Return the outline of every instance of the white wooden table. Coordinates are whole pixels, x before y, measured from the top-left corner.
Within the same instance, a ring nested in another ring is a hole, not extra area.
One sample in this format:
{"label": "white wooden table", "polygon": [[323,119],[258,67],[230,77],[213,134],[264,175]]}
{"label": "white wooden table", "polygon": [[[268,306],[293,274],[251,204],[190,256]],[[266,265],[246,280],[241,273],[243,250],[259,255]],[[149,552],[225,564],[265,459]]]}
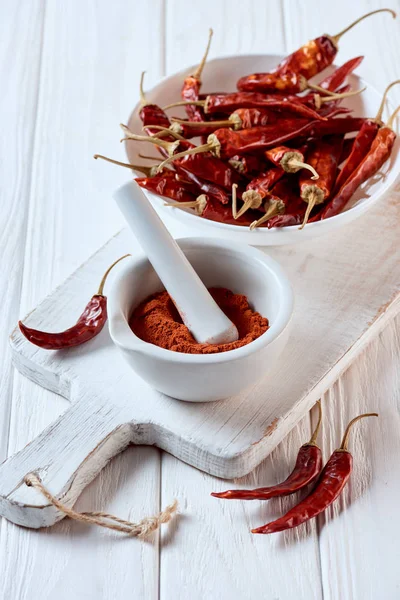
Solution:
{"label": "white wooden table", "polygon": [[[126,119],[137,98],[139,73],[147,68],[147,86],[163,75],[199,61],[210,25],[215,30],[211,56],[256,52],[285,53],[326,31],[333,34],[365,11],[385,6],[382,0],[336,0],[332,3],[294,0],[206,0],[88,1],[3,0],[0,7],[0,65],[2,132],[0,140],[0,206],[1,306],[0,461],[24,446],[67,407],[65,401],[25,380],[11,366],[7,336],[13,325],[119,228],[122,223],[109,198],[113,189],[126,180],[126,172],[93,161],[92,155],[97,151],[124,160],[117,123]],[[0,596],[5,599],[122,599],[149,600],[268,599],[394,600],[400,597],[398,505],[399,501],[400,401],[400,319],[383,332],[323,398],[325,416],[322,440],[325,457],[337,444],[345,423],[354,415],[374,408],[380,413],[378,433],[366,425],[354,433],[355,473],[342,498],[324,515],[304,528],[273,536],[250,536],[248,529],[280,515],[293,500],[246,503],[217,501],[209,496],[210,491],[227,488],[227,483],[202,473],[151,447],[131,448],[111,463],[83,494],[76,505],[79,510],[104,510],[133,520],[156,511],[174,496],[180,501],[181,515],[151,543],[116,536],[109,532],[65,520],[48,531],[24,530],[2,519],[0,533]],[[359,72],[381,90],[400,74],[400,23],[383,14],[359,26],[342,40],[338,62],[359,54],[367,55]],[[250,486],[265,485],[285,478],[301,444],[308,438],[312,424],[307,416],[257,470],[239,483]],[[400,12],[400,0],[391,0],[390,6]],[[400,90],[393,89],[393,99],[400,103]]]}

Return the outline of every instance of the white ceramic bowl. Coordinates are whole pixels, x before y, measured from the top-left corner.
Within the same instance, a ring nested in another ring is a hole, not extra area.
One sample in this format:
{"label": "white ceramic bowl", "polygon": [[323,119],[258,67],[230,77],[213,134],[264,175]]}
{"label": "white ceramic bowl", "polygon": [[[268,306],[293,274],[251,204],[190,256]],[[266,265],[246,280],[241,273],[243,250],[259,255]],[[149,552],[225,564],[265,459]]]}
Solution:
{"label": "white ceramic bowl", "polygon": [[[399,151],[400,141],[397,139],[391,158],[383,167],[378,175],[364,185],[357,191],[346,210],[340,214],[327,220],[309,224],[301,231],[295,226],[271,229],[262,228],[251,231],[246,227],[213,222],[199,217],[190,209],[182,210],[164,206],[164,200],[150,192],[146,192],[161,215],[166,214],[171,215],[191,229],[197,229],[206,235],[262,246],[292,244],[326,234],[354,220],[379,201],[386,192],[393,186],[400,171],[400,155]],[[238,77],[253,72],[268,71],[275,67],[283,57],[276,55],[248,55],[215,59],[208,62],[204,70],[202,92],[235,91]],[[376,113],[383,94],[377,91],[372,85],[353,75],[348,79],[355,90],[367,86],[367,90],[359,97],[349,98],[343,103],[354,110],[353,115],[363,117],[373,117]],[[191,67],[176,74],[164,78],[152,89],[146,92],[147,99],[161,106],[180,100],[180,90],[185,76],[193,72],[195,67]],[[157,151],[148,144],[130,141],[127,144],[127,152],[130,162],[134,164],[145,164],[138,156],[138,152],[156,155]],[[143,133],[136,106],[129,120],[129,126],[135,133]],[[185,117],[184,109],[178,108],[169,111],[169,115]],[[328,74],[335,67],[329,67],[324,73]],[[390,104],[390,112],[394,108]]]}
{"label": "white ceramic bowl", "polygon": [[287,340],[289,330],[288,326],[293,310],[293,295],[289,281],[279,265],[260,250],[238,244],[233,248],[230,242],[213,239],[188,238],[177,241],[206,286],[226,287],[236,293],[243,293],[248,297],[252,307],[270,320],[270,327],[263,335],[248,345],[228,352],[206,355],[191,355],[167,350],[141,340],[131,330],[128,323],[133,309],[148,296],[164,288],[146,257],[140,257],[126,262],[116,279],[108,298],[109,328],[111,337],[131,367],[154,388],[177,399],[191,401],[212,401],[238,394],[265,376],[281,352]]}

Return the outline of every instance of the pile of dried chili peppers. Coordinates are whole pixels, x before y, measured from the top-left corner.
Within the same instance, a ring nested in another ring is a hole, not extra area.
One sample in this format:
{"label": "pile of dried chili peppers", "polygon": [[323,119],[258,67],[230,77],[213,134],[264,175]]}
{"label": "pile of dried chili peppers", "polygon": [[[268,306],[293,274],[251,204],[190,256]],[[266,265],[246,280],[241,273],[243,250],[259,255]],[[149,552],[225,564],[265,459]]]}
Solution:
{"label": "pile of dried chili peppers", "polygon": [[[145,135],[137,135],[124,126],[125,139],[148,142],[156,146],[163,160],[153,167],[121,163],[99,155],[94,155],[144,174],[136,180],[141,187],[169,200],[168,205],[193,210],[201,217],[223,223],[249,226],[251,230],[261,227],[273,228],[297,225],[301,230],[306,224],[334,216],[344,210],[357,188],[378,171],[389,157],[396,137],[392,127],[395,113],[383,127],[382,114],[387,92],[396,81],[388,86],[376,117],[369,119],[350,116],[350,109],[342,105],[343,99],[361,92],[350,88],[346,80],[364,57],[353,58],[316,83],[309,81],[333,63],[341,36],[365,18],[380,12],[396,13],[389,9],[379,9],[362,16],[338,34],[332,36],[326,34],[308,42],[281,62],[272,72],[243,75],[237,82],[237,91],[230,93],[201,94],[202,74],[206,63],[212,36],[211,29],[206,50],[198,68],[182,82],[181,100],[163,108],[147,102],[143,90],[143,76],[140,85],[141,102],[139,114]],[[166,110],[177,106],[185,106],[187,119],[168,117]],[[192,140],[199,137],[203,143],[196,145]]]}
{"label": "pile of dried chili peppers", "polygon": [[344,433],[340,447],[334,451],[323,469],[322,453],[316,442],[322,419],[321,405],[318,401],[319,418],[315,429],[310,440],[300,448],[294,469],[285,481],[274,486],[248,490],[240,489],[210,494],[214,497],[224,499],[263,500],[290,495],[304,489],[312,483],[316,483],[313,490],[284,515],[278,519],[265,525],[252,530],[252,533],[267,534],[282,531],[296,527],[323,513],[339,496],[349,480],[352,470],[353,455],[348,451],[348,442],[350,431],[354,423],[365,417],[378,416],[378,413],[368,413],[360,415],[351,420]]}

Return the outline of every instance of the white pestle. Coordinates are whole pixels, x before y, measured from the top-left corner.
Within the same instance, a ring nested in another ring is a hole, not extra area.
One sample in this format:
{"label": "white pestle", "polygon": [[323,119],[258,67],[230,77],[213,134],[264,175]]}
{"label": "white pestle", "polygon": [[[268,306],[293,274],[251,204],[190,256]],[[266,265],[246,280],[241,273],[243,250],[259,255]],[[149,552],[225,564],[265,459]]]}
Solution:
{"label": "white pestle", "polygon": [[188,328],[197,342],[211,344],[228,343],[238,340],[238,332],[236,327],[228,318],[218,306],[178,245],[169,232],[143,192],[136,182],[131,181],[118,189],[114,194],[114,198],[129,226],[142,247],[148,258],[174,303],[184,323]]}

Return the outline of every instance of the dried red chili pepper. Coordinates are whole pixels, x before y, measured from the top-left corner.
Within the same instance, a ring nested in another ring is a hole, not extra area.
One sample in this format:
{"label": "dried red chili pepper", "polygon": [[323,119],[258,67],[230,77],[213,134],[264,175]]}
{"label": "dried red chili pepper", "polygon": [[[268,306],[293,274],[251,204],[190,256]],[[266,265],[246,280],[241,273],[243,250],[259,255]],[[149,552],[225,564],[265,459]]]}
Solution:
{"label": "dried red chili pepper", "polygon": [[206,219],[227,224],[249,226],[254,219],[256,214],[254,211],[250,211],[238,219],[234,219],[232,212],[232,208],[228,205],[224,205],[211,199],[205,195],[200,195],[195,201],[187,203],[166,203],[170,206],[181,209],[188,208],[195,208],[197,214]]}
{"label": "dried red chili pepper", "polygon": [[[363,56],[359,56],[348,61],[341,66],[336,69],[329,75],[322,80],[322,81],[318,83],[318,87],[326,90],[332,92],[338,91],[339,87],[342,86],[348,76],[359,66],[362,61],[364,57]],[[312,93],[305,96],[305,98],[310,97],[315,95]]]}
{"label": "dried red chili pepper", "polygon": [[350,154],[351,154],[355,138],[353,137],[351,138],[345,138],[343,141],[343,145],[342,152],[340,158],[339,164],[341,164],[345,161],[346,161]]}
{"label": "dried red chili pepper", "polygon": [[307,147],[297,149],[284,146],[278,146],[265,151],[265,157],[275,165],[281,167],[286,173],[295,173],[302,169],[309,170],[313,175],[312,179],[318,179],[319,175],[312,165],[305,162],[304,152],[306,151]]}
{"label": "dried red chili pepper", "polygon": [[352,455],[347,448],[350,430],[353,424],[361,418],[379,415],[376,413],[367,413],[354,418],[348,425],[344,434],[340,448],[334,451],[324,468],[320,478],[314,490],[302,501],[280,518],[261,527],[252,530],[252,533],[266,534],[283,531],[300,525],[308,521],[324,511],[338,498],[348,481],[352,471],[352,465],[353,459]]}
{"label": "dried red chili pepper", "polygon": [[[270,194],[273,187],[285,173],[295,173],[302,169],[310,170],[312,174],[311,180],[317,180],[319,175],[312,165],[305,163],[303,153],[299,150],[292,149],[284,146],[280,146],[265,152],[265,156],[278,168],[272,168],[253,179],[246,187],[246,192],[242,194],[243,205],[237,214],[240,216],[246,212],[249,208],[259,209],[262,203],[262,200]],[[283,210],[281,205],[276,205],[269,202],[265,209],[266,215],[251,228],[253,229],[266,221]]]}
{"label": "dried red chili pepper", "polygon": [[272,167],[257,177],[250,181],[246,188],[246,190],[242,195],[243,205],[237,213],[233,212],[237,219],[250,209],[257,209],[261,208],[262,200],[269,195],[274,185],[281,179],[284,174],[284,169],[277,167]]}
{"label": "dried red chili pepper", "polygon": [[389,158],[396,138],[396,134],[392,127],[395,118],[400,108],[399,106],[388,121],[387,124],[379,129],[373,141],[370,149],[357,167],[347,179],[340,189],[328,203],[321,213],[321,220],[334,216],[343,210],[350,199],[359,186],[375,174]]}
{"label": "dried red chili pepper", "polygon": [[285,208],[284,214],[279,214],[269,219],[267,223],[267,228],[281,227],[299,225],[303,219],[306,208],[306,206],[299,193],[298,182],[297,176],[283,179],[277,183],[273,190],[274,197],[278,198],[285,203]]}
{"label": "dried red chili pepper", "polygon": [[317,402],[319,413],[318,422],[309,442],[302,445],[299,451],[294,469],[284,482],[276,485],[248,490],[230,490],[223,492],[215,493],[211,493],[211,496],[222,499],[261,500],[267,500],[271,498],[286,496],[296,492],[313,482],[320,475],[322,468],[322,453],[316,442],[322,419],[321,402]]}
{"label": "dried red chili pepper", "polygon": [[169,118],[162,108],[155,104],[147,102],[143,89],[143,85],[145,72],[142,71],[140,83],[140,102],[139,115],[144,127],[148,128],[146,132],[150,135],[153,133],[151,126],[160,126],[168,128],[170,124]]}
{"label": "dried red chili pepper", "polygon": [[[230,114],[240,108],[248,108],[269,109],[273,112],[278,112],[293,113],[305,118],[314,119],[324,119],[317,112],[302,102],[298,97],[294,96],[287,98],[274,95],[268,95],[260,93],[243,92],[220,95],[216,94],[207,95],[206,100],[190,102],[192,105],[203,107],[205,114],[222,113],[226,113]],[[163,110],[179,106],[187,106],[187,102],[177,102],[165,106]]]}
{"label": "dried red chili pepper", "polygon": [[181,134],[186,138],[196,137],[200,135],[208,135],[217,129],[225,127],[229,127],[235,130],[246,129],[258,126],[264,126],[268,124],[276,123],[283,115],[266,108],[239,108],[232,112],[228,119],[211,121],[193,122],[183,120],[173,117],[171,119],[172,123],[171,130],[176,131]]}
{"label": "dried red chili pepper", "polygon": [[64,349],[74,347],[87,342],[99,334],[103,328],[107,320],[107,298],[103,294],[104,286],[108,275],[114,266],[130,254],[121,257],[112,264],[107,270],[103,276],[98,291],[90,300],[75,325],[65,331],[56,333],[46,332],[29,328],[20,321],[18,324],[22,333],[29,342],[43,349],[54,350]]}
{"label": "dried red chili pepper", "polygon": [[[160,167],[164,167],[168,163],[189,155],[210,152],[215,156],[224,160],[229,160],[232,156],[259,153],[293,139],[305,139],[309,137],[317,138],[325,135],[337,133],[346,133],[359,130],[364,122],[364,118],[349,118],[331,119],[324,121],[309,121],[305,119],[285,119],[275,125],[259,127],[238,131],[234,131],[230,129],[219,129],[209,136],[207,143],[176,154],[161,163]],[[136,136],[131,139],[147,139],[147,138]],[[171,146],[169,153],[171,156],[174,151]],[[154,138],[147,140],[157,143]]]}
{"label": "dried red chili pepper", "polygon": [[317,171],[319,175],[319,180],[315,182],[302,171],[299,178],[300,194],[302,199],[308,204],[304,219],[300,229],[303,229],[307,222],[311,212],[315,205],[323,203],[330,195],[333,189],[334,184],[343,144],[343,136],[331,136],[315,143],[313,148],[307,156],[307,160]]}
{"label": "dried red chili pepper", "polygon": [[393,86],[399,84],[400,80],[396,80],[389,84],[385,89],[379,109],[375,118],[366,120],[354,140],[351,151],[336,180],[335,185],[334,193],[338,192],[342,186],[358,166],[371,148],[371,145],[376,136],[379,129],[382,124],[382,116],[385,105],[388,92]]}
{"label": "dried red chili pepper", "polygon": [[252,179],[254,176],[262,171],[265,171],[267,164],[262,155],[248,155],[243,157],[235,156],[230,159],[229,162],[238,172]]}
{"label": "dried red chili pepper", "polygon": [[[241,176],[230,164],[226,163],[214,156],[209,155],[201,156],[196,156],[197,147],[188,141],[179,141],[169,142],[152,137],[140,136],[132,133],[126,126],[121,126],[126,134],[126,139],[132,139],[138,141],[146,141],[160,146],[165,149],[170,158],[159,165],[159,169],[163,168],[166,162],[171,162],[186,169],[200,178],[213,183],[230,192],[233,183],[237,183],[240,191],[242,189],[244,180]],[[177,154],[174,153],[178,148],[186,150]]]}
{"label": "dried red chili pepper", "polygon": [[397,14],[389,9],[380,9],[365,14],[339,33],[333,36],[326,34],[316,39],[310,41],[285,59],[271,73],[257,73],[243,77],[238,81],[237,86],[240,91],[248,91],[265,92],[272,91],[289,93],[298,93],[310,86],[308,80],[320,72],[332,63],[336,55],[340,38],[348,31],[361,21],[370,16],[379,12],[390,12],[394,18]]}
{"label": "dried red chili pepper", "polygon": [[230,200],[228,193],[221,187],[211,182],[205,181],[198,177],[193,173],[184,168],[177,164],[176,163],[175,168],[178,174],[177,177],[179,181],[182,178],[195,186],[196,186],[197,190],[216,200],[217,200],[223,204],[228,204]]}
{"label": "dried red chili pepper", "polygon": [[250,224],[250,231],[263,226],[265,223],[268,228],[270,220],[279,215],[283,215],[286,210],[286,204],[279,198],[272,193],[271,193],[268,198],[263,207],[264,213],[262,217],[255,220]]}
{"label": "dried red chili pepper", "polygon": [[[188,101],[195,101],[199,100],[199,95],[201,84],[201,77],[206,62],[210,47],[213,34],[213,30],[210,28],[208,41],[205,52],[201,61],[194,74],[185,78],[181,93],[183,100]],[[195,121],[204,121],[204,112],[199,106],[193,105],[186,105],[185,110],[190,120]]]}
{"label": "dried red chili pepper", "polygon": [[[195,188],[189,186],[183,182],[177,181],[174,172],[165,172],[150,178],[136,178],[135,180],[139,186],[156,194],[179,202],[193,201],[195,198]],[[173,173],[172,177],[169,173]]]}

